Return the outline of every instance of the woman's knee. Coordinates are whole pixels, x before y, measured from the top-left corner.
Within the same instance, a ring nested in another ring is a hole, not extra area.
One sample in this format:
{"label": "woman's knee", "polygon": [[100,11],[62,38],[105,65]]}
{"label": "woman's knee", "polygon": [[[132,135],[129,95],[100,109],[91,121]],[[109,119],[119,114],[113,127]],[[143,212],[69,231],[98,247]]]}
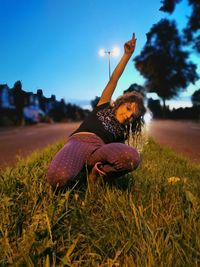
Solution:
{"label": "woman's knee", "polygon": [[138,166],[140,162],[140,156],[137,150],[131,147],[126,147],[128,148],[124,149],[122,153],[120,153],[120,156],[123,162],[124,166],[126,169],[131,171],[136,169]]}

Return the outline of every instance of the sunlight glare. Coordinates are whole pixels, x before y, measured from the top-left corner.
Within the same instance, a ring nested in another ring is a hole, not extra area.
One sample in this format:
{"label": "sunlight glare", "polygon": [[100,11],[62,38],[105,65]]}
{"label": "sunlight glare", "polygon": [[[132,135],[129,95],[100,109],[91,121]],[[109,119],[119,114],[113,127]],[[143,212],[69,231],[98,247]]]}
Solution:
{"label": "sunlight glare", "polygon": [[149,124],[153,117],[151,113],[150,112],[146,112],[144,116],[144,118],[145,124]]}
{"label": "sunlight glare", "polygon": [[112,53],[113,57],[118,57],[120,53],[120,49],[118,47],[114,47],[112,50]]}
{"label": "sunlight glare", "polygon": [[99,52],[99,56],[104,57],[105,55],[105,49],[100,49]]}

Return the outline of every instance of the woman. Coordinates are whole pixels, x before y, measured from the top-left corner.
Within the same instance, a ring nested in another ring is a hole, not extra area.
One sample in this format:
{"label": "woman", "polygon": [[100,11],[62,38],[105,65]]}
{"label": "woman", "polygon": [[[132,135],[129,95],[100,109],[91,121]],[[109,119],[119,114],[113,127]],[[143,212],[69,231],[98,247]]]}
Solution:
{"label": "woman", "polygon": [[131,40],[125,43],[124,48],[124,53],[120,61],[114,71],[108,83],[103,91],[99,101],[96,107],[75,132],[69,137],[67,142],[61,150],[56,155],[50,165],[47,174],[47,181],[54,187],[63,187],[70,181],[76,178],[86,163],[89,171],[89,180],[95,180],[99,174],[107,177],[117,177],[134,170],[139,165],[140,159],[138,152],[133,148],[123,143],[126,139],[128,135],[126,132],[127,126],[132,122],[134,134],[141,129],[141,125],[142,117],[145,112],[142,95],[136,92],[132,93],[127,93],[120,97],[111,106],[111,98],[121,75],[135,48],[136,40],[134,34]]}

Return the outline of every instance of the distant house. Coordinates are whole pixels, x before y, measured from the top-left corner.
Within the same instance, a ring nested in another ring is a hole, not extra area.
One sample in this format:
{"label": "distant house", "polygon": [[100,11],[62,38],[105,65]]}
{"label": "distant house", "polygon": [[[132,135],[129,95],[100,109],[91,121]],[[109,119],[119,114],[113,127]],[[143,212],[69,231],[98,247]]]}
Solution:
{"label": "distant house", "polygon": [[73,120],[81,120],[85,117],[87,112],[81,108],[75,105],[65,103],[64,99],[59,100],[61,101],[56,100],[56,96],[52,94],[50,98],[48,98],[43,95],[42,89],[38,89],[36,93],[31,92],[27,92],[22,89],[22,82],[19,80],[15,82],[14,87],[9,88],[7,84],[0,84],[0,126],[11,125],[22,125],[28,123],[36,123],[42,121],[59,121],[66,120],[64,121]]}
{"label": "distant house", "polygon": [[28,92],[27,94],[26,92],[23,110],[23,115],[25,122],[25,123],[29,124],[30,123],[35,123],[40,122],[41,118],[45,116],[45,115],[44,111],[40,108],[40,103],[38,95],[31,92]]}
{"label": "distant house", "polygon": [[1,84],[0,87],[0,109],[14,109],[15,107],[13,103],[13,97],[10,91],[10,89],[7,84]]}
{"label": "distant house", "polygon": [[7,84],[0,84],[0,126],[5,125],[12,125],[12,118],[14,117],[15,111],[15,107],[13,102],[14,102],[12,94],[10,90],[10,89]]}
{"label": "distant house", "polygon": [[38,101],[39,106],[40,108],[43,112],[47,113],[46,110],[46,100],[47,102],[45,95],[44,97],[42,89],[38,89],[36,94]]}
{"label": "distant house", "polygon": [[46,98],[45,109],[45,113],[47,114],[52,110],[56,108],[59,104],[60,102],[56,100],[56,96],[55,95],[51,95],[51,96],[50,98]]}
{"label": "distant house", "polygon": [[27,98],[25,103],[27,104],[25,105],[30,105],[34,106],[39,107],[39,103],[38,96],[35,94],[31,92],[27,93],[25,94],[27,94]]}

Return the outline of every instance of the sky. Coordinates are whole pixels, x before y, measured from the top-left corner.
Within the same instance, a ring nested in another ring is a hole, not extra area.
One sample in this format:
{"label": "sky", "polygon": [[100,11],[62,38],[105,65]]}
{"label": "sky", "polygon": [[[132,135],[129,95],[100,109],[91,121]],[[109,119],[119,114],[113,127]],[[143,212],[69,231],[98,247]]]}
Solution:
{"label": "sky", "polygon": [[[102,48],[109,50],[116,46],[119,47],[122,55],[124,43],[131,38],[134,31],[137,39],[136,49],[134,53],[119,81],[113,97],[113,100],[118,96],[133,83],[137,83],[143,85],[145,81],[135,68],[132,59],[140,53],[146,42],[146,34],[154,24],[163,18],[176,18],[180,31],[186,22],[185,18],[190,12],[185,0],[177,6],[175,14],[171,16],[159,11],[161,5],[160,0],[100,0],[0,0],[0,34],[1,38],[0,45],[0,84],[6,83],[11,88],[17,80],[21,80],[23,86],[23,90],[36,93],[37,89],[42,89],[45,96],[50,97],[53,93],[59,101],[62,97],[67,102],[75,103],[84,106],[97,96],[100,96],[103,89],[108,81],[108,58],[99,56],[98,51]],[[180,100],[188,102],[188,97],[196,90],[200,88],[199,80],[195,85],[190,85],[187,90],[182,96]],[[111,71],[116,66],[121,56],[117,58],[111,57]],[[198,73],[200,69],[200,61],[198,56],[194,54],[192,58],[198,66]]]}

